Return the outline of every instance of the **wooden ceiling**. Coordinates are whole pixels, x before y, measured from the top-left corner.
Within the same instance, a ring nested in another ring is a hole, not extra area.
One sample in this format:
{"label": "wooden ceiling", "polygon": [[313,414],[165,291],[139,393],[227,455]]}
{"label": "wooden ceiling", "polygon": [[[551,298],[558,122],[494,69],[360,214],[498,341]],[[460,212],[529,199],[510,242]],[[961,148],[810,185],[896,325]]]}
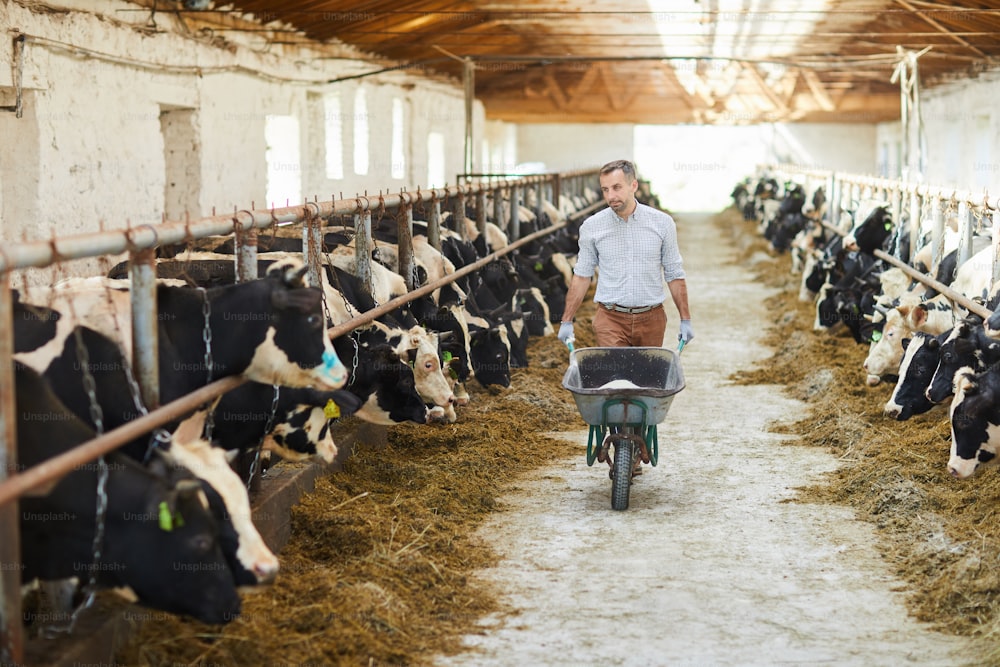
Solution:
{"label": "wooden ceiling", "polygon": [[402,64],[419,67],[423,72],[462,81],[464,61],[474,64],[475,95],[485,106],[487,118],[515,122],[723,123],[790,122],[876,122],[899,118],[900,87],[892,78],[902,53],[922,53],[917,60],[923,90],[951,79],[970,77],[1000,63],[1000,0],[966,1],[951,4],[902,0],[621,0],[613,4],[594,0],[541,0],[534,2],[419,0],[415,2],[318,0],[236,0],[225,4],[216,0],[209,11],[254,19],[273,29],[274,42],[309,40],[354,46],[369,60],[372,72]]}

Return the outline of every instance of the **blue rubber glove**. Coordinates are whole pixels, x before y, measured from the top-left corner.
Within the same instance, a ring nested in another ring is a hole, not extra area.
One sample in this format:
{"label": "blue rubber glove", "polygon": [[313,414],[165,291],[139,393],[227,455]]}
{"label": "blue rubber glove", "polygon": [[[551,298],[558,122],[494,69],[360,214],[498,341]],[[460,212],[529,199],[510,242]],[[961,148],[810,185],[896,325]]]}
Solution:
{"label": "blue rubber glove", "polygon": [[562,322],[558,334],[559,340],[565,344],[571,341],[575,340],[574,327],[573,322]]}
{"label": "blue rubber glove", "polygon": [[680,324],[680,330],[678,336],[678,340],[682,341],[686,344],[691,341],[694,337],[693,329],[690,320],[681,319]]}

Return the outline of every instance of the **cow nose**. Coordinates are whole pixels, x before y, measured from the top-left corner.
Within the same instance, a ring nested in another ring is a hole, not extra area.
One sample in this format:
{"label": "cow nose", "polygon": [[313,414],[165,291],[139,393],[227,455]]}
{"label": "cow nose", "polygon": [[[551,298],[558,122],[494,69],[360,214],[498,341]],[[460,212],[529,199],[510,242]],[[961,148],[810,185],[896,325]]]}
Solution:
{"label": "cow nose", "polygon": [[273,563],[267,562],[258,562],[253,569],[259,584],[270,584],[275,581],[279,568],[277,561]]}
{"label": "cow nose", "polygon": [[900,412],[900,408],[897,406],[886,406],[884,409],[884,415],[888,417],[895,418],[899,416]]}
{"label": "cow nose", "polygon": [[959,474],[957,469],[953,467],[949,467],[949,472],[953,477],[958,478]]}

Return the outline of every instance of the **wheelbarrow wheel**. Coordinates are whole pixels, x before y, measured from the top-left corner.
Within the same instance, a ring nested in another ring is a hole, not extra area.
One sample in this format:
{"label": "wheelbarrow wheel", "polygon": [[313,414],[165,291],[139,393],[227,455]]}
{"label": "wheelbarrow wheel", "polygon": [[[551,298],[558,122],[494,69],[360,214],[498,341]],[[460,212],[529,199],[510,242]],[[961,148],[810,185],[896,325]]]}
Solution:
{"label": "wheelbarrow wheel", "polygon": [[614,442],[614,464],[612,472],[612,509],[619,511],[628,509],[633,466],[635,457],[634,445],[629,440],[616,438]]}

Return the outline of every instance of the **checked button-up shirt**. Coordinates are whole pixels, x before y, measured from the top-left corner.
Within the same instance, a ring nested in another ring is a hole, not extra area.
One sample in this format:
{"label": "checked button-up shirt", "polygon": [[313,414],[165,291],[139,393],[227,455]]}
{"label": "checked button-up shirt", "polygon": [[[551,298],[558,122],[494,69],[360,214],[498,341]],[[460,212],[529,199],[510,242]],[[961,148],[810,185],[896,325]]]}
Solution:
{"label": "checked button-up shirt", "polygon": [[600,273],[594,301],[600,303],[611,303],[628,307],[638,307],[664,303],[666,295],[663,283],[686,277],[677,243],[675,222],[668,214],[637,202],[635,212],[624,221],[610,208],[603,209],[585,220],[579,231],[579,252],[573,274],[592,278],[597,268]]}

